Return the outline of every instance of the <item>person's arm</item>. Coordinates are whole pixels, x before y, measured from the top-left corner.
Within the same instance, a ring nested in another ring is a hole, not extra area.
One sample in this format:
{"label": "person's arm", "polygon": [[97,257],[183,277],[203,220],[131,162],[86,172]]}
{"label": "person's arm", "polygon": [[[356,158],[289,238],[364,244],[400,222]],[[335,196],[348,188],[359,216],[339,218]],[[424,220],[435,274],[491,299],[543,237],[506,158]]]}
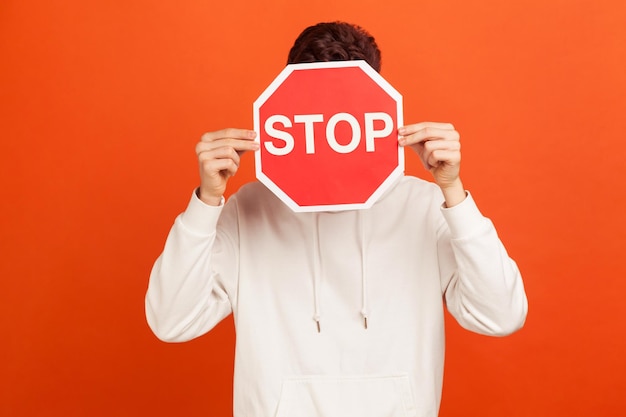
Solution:
{"label": "person's arm", "polygon": [[[223,209],[223,196],[229,178],[237,172],[242,152],[259,149],[253,131],[241,129],[225,129],[220,131],[205,133],[196,147],[200,172],[201,185],[194,193],[185,212],[178,216],[169,234],[163,251],[153,266],[145,300],[146,316],[149,326],[158,337],[165,341],[185,341],[205,333],[232,311],[229,295],[235,293],[237,258],[232,236],[237,236],[236,210]],[[218,219],[222,226],[218,232]]]}
{"label": "person's arm", "polygon": [[234,274],[217,274],[212,267],[217,236],[217,223],[223,209],[222,206],[210,206],[202,202],[194,191],[187,209],[177,217],[169,233],[163,251],[156,261],[151,271],[145,302],[146,319],[152,331],[159,339],[169,342],[180,342],[192,339],[205,333],[231,312],[229,296],[233,291],[230,287],[234,284],[227,279]]}
{"label": "person's arm", "polygon": [[448,309],[460,324],[466,328],[483,334],[504,335],[519,329],[525,321],[527,310],[527,300],[519,271],[515,263],[508,255],[491,222],[480,213],[472,198],[465,190],[459,176],[461,157],[460,135],[450,123],[424,122],[402,127],[398,130],[400,146],[409,146],[418,154],[425,168],[429,170],[444,196],[445,202],[442,212],[445,221],[439,231],[438,250],[442,288]]}
{"label": "person's arm", "polygon": [[497,234],[492,222],[481,214],[469,193],[467,198],[461,203],[451,208],[441,208],[445,223],[439,231],[438,250],[442,288],[448,310],[463,327],[478,333],[489,335],[504,336],[519,330],[525,322],[528,306],[521,275],[516,264],[509,256]]}

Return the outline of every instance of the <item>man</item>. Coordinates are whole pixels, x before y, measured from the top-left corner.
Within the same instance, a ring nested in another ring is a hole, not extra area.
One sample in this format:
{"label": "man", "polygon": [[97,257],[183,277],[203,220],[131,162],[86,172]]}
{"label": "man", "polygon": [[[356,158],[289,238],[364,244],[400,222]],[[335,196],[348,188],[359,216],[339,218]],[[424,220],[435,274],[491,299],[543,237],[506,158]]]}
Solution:
{"label": "man", "polygon": [[[459,134],[451,124],[426,122],[399,128],[399,145],[412,147],[433,176],[435,184],[411,177],[400,178],[370,209],[334,212],[294,213],[260,183],[246,184],[225,205],[223,197],[229,178],[237,172],[240,152],[259,150],[255,132],[244,129],[228,129],[206,133],[196,147],[200,169],[200,183],[185,211],[177,218],[162,253],[153,267],[146,299],[147,322],[160,339],[172,342],[186,341],[204,334],[232,311],[237,331],[235,364],[234,417],[437,416],[441,396],[444,350],[444,305],[464,328],[487,335],[506,335],[522,327],[528,307],[519,271],[504,249],[491,222],[480,214],[470,194],[466,192],[459,177],[460,157]],[[379,71],[380,53],[373,38],[360,27],[335,21],[309,27],[298,37],[289,55],[289,63],[337,60],[364,59]]]}

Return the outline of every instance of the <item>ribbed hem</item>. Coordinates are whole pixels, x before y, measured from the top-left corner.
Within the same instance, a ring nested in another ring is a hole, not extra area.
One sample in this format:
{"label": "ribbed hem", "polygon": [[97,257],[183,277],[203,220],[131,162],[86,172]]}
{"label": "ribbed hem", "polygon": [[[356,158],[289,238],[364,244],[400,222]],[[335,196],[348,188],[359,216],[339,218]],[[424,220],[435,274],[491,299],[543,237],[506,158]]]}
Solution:
{"label": "ribbed hem", "polygon": [[467,192],[467,196],[464,201],[450,208],[442,207],[442,213],[450,229],[452,239],[462,238],[471,236],[479,232],[482,228],[486,219],[483,216],[476,205],[471,193]]}
{"label": "ribbed hem", "polygon": [[219,206],[215,206],[207,205],[199,199],[195,189],[186,209],[181,215],[181,220],[184,226],[189,229],[198,233],[207,234],[214,232],[225,201],[223,196]]}

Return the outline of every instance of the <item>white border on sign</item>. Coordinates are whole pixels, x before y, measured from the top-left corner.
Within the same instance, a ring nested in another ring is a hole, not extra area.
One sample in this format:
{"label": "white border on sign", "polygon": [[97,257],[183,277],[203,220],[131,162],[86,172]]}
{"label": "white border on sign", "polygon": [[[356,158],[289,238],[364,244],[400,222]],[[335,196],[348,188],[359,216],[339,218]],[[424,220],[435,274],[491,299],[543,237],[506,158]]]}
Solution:
{"label": "white border on sign", "polygon": [[[359,67],[387,93],[396,101],[397,121],[399,127],[403,125],[402,95],[365,61],[361,60],[340,61],[288,64],[255,101],[253,105],[253,126],[258,135],[256,141],[260,143],[260,108],[292,72],[302,70],[329,68]],[[262,172],[261,149],[255,151],[255,166],[256,178],[266,186],[288,206],[295,212],[341,211],[370,208],[391,185],[399,178],[404,175],[405,160],[404,155],[404,149],[398,145],[398,165],[364,203],[306,206],[300,206],[284,192],[268,177]]]}

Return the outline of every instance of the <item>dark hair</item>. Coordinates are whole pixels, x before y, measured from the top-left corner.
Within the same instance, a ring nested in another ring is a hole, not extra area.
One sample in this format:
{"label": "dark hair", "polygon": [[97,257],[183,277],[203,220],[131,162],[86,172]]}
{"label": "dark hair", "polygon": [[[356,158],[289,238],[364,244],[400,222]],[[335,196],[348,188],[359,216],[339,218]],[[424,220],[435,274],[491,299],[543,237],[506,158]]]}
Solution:
{"label": "dark hair", "polygon": [[379,73],[381,64],[381,53],[375,41],[374,37],[361,27],[353,24],[338,21],[320,23],[306,28],[297,38],[288,55],[288,64],[297,63],[358,60],[364,60]]}

